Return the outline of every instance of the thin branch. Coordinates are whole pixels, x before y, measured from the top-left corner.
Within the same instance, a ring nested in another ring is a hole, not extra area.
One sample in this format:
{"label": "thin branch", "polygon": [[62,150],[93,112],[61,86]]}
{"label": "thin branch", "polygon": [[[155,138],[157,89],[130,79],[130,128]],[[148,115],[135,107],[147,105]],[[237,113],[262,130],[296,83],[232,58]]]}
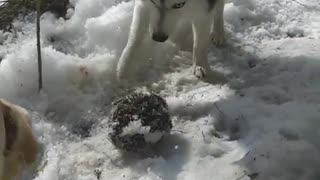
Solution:
{"label": "thin branch", "polygon": [[218,111],[223,117],[224,119],[226,117],[225,113],[220,109],[217,103],[214,103],[215,106]]}
{"label": "thin branch", "polygon": [[320,5],[318,2],[317,4],[318,5],[307,5],[306,4],[299,2],[301,1],[295,0],[291,0],[294,2],[298,4],[303,7],[313,11],[320,11],[320,7],[318,6],[316,6],[319,5]]}
{"label": "thin branch", "polygon": [[311,8],[306,5],[296,0],[291,0],[293,1],[304,7],[309,8]]}
{"label": "thin branch", "polygon": [[243,175],[236,179],[236,180],[240,180],[246,176],[247,176],[247,173],[244,173]]}
{"label": "thin branch", "polygon": [[41,8],[41,0],[37,0],[37,17],[36,21],[37,39],[37,45],[38,61],[38,83],[39,87],[38,88],[39,92],[41,91],[43,87],[42,74],[42,64],[41,49],[40,32],[40,24]]}

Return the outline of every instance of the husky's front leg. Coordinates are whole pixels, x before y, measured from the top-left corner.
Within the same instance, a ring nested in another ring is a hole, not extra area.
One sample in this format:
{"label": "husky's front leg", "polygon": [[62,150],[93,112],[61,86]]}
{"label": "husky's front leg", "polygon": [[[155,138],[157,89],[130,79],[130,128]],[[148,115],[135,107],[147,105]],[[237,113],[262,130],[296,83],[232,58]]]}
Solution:
{"label": "husky's front leg", "polygon": [[128,74],[130,69],[129,68],[131,67],[134,60],[134,56],[141,44],[146,33],[148,25],[148,19],[147,10],[144,4],[141,0],[135,0],[135,2],[132,21],[130,29],[130,31],[127,44],[122,53],[118,63],[117,66],[117,80],[120,81],[126,78],[127,74]]}
{"label": "husky's front leg", "polygon": [[212,39],[213,43],[217,45],[221,45],[223,44],[225,40],[224,25],[224,19],[223,15],[224,11],[224,4],[225,4],[224,0],[218,0],[215,6],[213,11],[214,11],[214,18],[213,26]]}
{"label": "husky's front leg", "polygon": [[210,68],[208,62],[208,49],[210,42],[210,30],[211,28],[210,23],[210,19],[208,18],[202,18],[198,20],[194,22],[193,22],[192,26],[193,32],[193,64],[192,71],[195,76],[200,79],[203,79],[207,74],[210,70]]}

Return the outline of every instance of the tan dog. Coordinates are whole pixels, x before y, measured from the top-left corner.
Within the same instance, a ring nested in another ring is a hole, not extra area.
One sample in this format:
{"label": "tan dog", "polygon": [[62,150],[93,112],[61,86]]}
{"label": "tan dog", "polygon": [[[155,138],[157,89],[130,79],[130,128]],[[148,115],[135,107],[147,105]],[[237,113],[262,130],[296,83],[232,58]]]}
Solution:
{"label": "tan dog", "polygon": [[23,108],[17,105],[8,102],[0,98],[0,180],[19,180],[22,178],[22,174],[25,168],[29,167],[33,163],[34,163],[37,157],[39,149],[39,145],[37,141],[32,132],[31,122],[28,116],[28,112]]}

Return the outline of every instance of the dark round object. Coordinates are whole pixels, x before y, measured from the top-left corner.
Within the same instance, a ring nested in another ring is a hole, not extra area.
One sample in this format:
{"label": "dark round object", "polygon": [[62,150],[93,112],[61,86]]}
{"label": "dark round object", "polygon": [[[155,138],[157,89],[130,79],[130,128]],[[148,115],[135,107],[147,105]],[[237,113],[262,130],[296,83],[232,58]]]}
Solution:
{"label": "dark round object", "polygon": [[111,131],[109,134],[110,139],[115,146],[123,150],[135,152],[141,152],[151,144],[155,144],[160,141],[163,136],[169,133],[172,127],[172,124],[168,110],[168,106],[165,100],[161,97],[155,94],[149,93],[143,93],[135,92],[119,100],[114,104],[112,117],[111,122]]}

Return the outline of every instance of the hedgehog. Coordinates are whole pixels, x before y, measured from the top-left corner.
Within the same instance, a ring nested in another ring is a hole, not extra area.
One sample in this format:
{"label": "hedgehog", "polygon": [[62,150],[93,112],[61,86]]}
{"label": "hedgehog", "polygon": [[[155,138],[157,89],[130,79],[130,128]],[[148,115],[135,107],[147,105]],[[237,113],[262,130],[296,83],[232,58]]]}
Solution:
{"label": "hedgehog", "polygon": [[111,121],[111,131],[109,134],[112,143],[119,149],[131,152],[143,152],[151,146],[159,142],[165,135],[169,134],[172,127],[172,122],[169,115],[168,106],[165,100],[161,97],[153,93],[145,92],[134,92],[118,100],[114,104]]}

